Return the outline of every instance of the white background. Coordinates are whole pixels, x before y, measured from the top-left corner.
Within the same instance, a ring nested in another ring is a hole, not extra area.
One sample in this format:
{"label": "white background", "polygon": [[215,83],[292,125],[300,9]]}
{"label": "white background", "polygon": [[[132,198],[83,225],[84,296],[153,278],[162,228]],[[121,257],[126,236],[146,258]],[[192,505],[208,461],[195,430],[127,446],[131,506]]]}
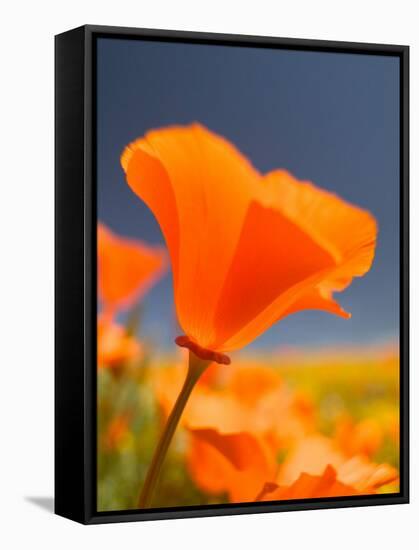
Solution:
{"label": "white background", "polygon": [[53,491],[53,105],[53,35],[85,23],[356,41],[409,44],[411,48],[411,212],[417,211],[418,46],[419,38],[415,1],[355,0],[345,3],[334,0],[280,1],[177,0],[49,1],[3,2],[2,9],[0,96],[1,146],[0,247],[0,362],[1,366],[0,401],[0,547],[7,549],[24,548],[129,548],[236,549],[271,548],[373,549],[415,548],[419,539],[418,468],[418,439],[417,426],[418,406],[415,335],[418,322],[418,264],[417,243],[419,218],[413,215],[411,263],[412,297],[411,393],[412,397],[412,503],[407,505],[169,521],[84,527],[54,515],[33,502],[33,498],[52,497]]}

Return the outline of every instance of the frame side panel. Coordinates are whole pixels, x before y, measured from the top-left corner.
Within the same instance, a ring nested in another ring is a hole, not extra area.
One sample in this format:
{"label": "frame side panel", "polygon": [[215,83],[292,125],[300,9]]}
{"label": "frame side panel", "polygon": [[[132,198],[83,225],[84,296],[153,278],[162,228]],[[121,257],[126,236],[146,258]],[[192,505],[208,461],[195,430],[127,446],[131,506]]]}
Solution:
{"label": "frame side panel", "polygon": [[410,241],[409,230],[409,189],[410,169],[409,165],[410,151],[409,107],[410,85],[410,78],[409,47],[405,47],[400,59],[400,112],[401,118],[400,145],[401,190],[400,213],[400,257],[401,279],[400,322],[401,361],[400,382],[400,431],[401,484],[400,488],[408,503],[410,498],[410,437],[409,433],[410,425],[410,391],[409,387],[410,369],[410,354],[409,350],[410,340],[409,267],[410,263],[409,254],[409,245]]}
{"label": "frame side panel", "polygon": [[85,492],[84,475],[84,232],[84,48],[84,27],[60,35],[55,38],[55,513],[81,522],[85,522],[84,497]]}

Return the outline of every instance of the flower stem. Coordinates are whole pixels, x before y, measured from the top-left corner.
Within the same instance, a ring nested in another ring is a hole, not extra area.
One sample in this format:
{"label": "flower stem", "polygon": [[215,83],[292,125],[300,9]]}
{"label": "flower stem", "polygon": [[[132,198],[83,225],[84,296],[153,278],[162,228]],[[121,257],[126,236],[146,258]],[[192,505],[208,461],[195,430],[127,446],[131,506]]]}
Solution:
{"label": "flower stem", "polygon": [[139,497],[138,504],[139,508],[148,508],[159,477],[161,469],[167,453],[168,449],[192,390],[202,373],[204,372],[211,362],[199,358],[190,350],[188,371],[181,391],[176,401],[161,435],[153,456],[147,475]]}

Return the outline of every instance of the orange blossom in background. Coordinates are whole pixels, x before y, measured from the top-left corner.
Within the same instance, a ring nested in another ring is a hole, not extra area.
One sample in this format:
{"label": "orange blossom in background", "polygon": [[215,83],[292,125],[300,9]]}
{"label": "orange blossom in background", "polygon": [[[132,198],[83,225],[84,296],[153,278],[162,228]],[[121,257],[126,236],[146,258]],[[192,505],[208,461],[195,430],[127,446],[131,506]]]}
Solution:
{"label": "orange blossom in background", "polygon": [[140,241],[118,236],[103,224],[99,222],[97,230],[98,288],[98,295],[102,305],[102,311],[98,319],[97,331],[98,367],[108,366],[113,367],[124,361],[137,357],[141,351],[140,346],[133,336],[128,334],[125,328],[117,324],[113,319],[116,313],[129,307],[139,300],[164,272],[166,265],[166,253],[161,247],[153,247]]}

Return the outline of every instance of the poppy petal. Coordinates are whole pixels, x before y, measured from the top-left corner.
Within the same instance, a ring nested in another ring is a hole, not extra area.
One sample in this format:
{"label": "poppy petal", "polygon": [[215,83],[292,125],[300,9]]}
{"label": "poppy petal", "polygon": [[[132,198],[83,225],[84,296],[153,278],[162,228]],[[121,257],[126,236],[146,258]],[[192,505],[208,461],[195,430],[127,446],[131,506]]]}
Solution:
{"label": "poppy petal", "polygon": [[140,241],[117,236],[100,222],[97,229],[98,266],[98,291],[99,297],[108,312],[129,307],[144,294],[162,273],[166,263],[166,253],[162,247],[152,247]]}
{"label": "poppy petal", "polygon": [[127,333],[126,328],[114,323],[109,317],[101,315],[97,321],[97,363],[99,368],[108,367],[115,367],[129,360],[138,359],[141,355],[142,348],[139,342],[134,337]]}
{"label": "poppy petal", "polygon": [[[377,233],[377,226],[374,217],[366,211],[352,205],[332,194],[322,190],[307,182],[300,182],[284,171],[275,171],[266,176],[267,191],[263,199],[265,206],[269,205],[295,224],[325,251],[333,260],[329,266],[314,265],[311,275],[307,270],[307,278],[302,280],[295,279],[295,284],[276,296],[259,314],[254,314],[252,319],[220,347],[220,351],[228,351],[244,346],[284,316],[302,309],[319,309],[345,317],[349,316],[332,298],[333,291],[340,291],[347,287],[355,276],[362,276],[369,270],[374,256]],[[300,244],[299,250],[304,257],[305,250]],[[293,265],[291,260],[288,266],[291,270]],[[277,248],[272,248],[272,256]]]}
{"label": "poppy petal", "polygon": [[[245,432],[228,434],[221,433],[213,429],[196,429],[190,431],[194,439],[199,442],[200,453],[193,454],[189,459],[189,469],[196,480],[204,481],[205,486],[213,492],[220,488],[228,492],[231,502],[237,502],[252,501],[263,485],[264,481],[274,477],[276,468],[275,461],[262,440],[254,435]],[[218,475],[212,480],[207,473],[202,472],[202,461],[207,462],[203,455],[208,452],[212,455],[212,459],[218,464],[218,469],[212,471]]]}
{"label": "poppy petal", "polygon": [[303,291],[307,291],[307,283],[314,276],[320,276],[336,267],[333,257],[313,240],[310,235],[275,209],[253,202],[249,208],[234,257],[218,302],[217,314],[214,321],[217,328],[217,340],[211,344],[216,349],[223,351],[231,350],[249,343],[277,320],[280,311],[291,306],[296,297],[293,290],[292,300],[286,301],[287,293],[303,284]]}
{"label": "poppy petal", "polygon": [[388,464],[374,464],[361,455],[358,455],[345,462],[339,469],[339,477],[343,482],[348,483],[356,487],[362,492],[366,493],[370,492],[374,492],[380,487],[398,479],[398,473],[396,469]]}
{"label": "poppy petal", "polygon": [[333,441],[323,435],[314,435],[301,440],[289,454],[280,469],[277,479],[278,484],[288,486],[295,482],[303,472],[312,475],[320,475],[329,464],[337,471],[337,479],[344,484],[355,488],[358,492],[366,494],[373,493],[380,487],[397,479],[399,474],[395,468],[387,464],[376,464],[360,455],[349,458],[340,451]]}
{"label": "poppy petal", "polygon": [[166,241],[171,260],[174,284],[177,280],[179,247],[179,223],[177,214],[176,201],[168,174],[145,139],[139,139],[126,147],[121,157],[121,164],[126,173],[127,181],[133,192],[137,194],[147,205],[156,217]]}
{"label": "poppy petal", "polygon": [[212,446],[196,437],[192,437],[188,450],[187,461],[187,466],[190,476],[201,490],[213,495],[217,495],[228,491],[229,483],[230,485],[234,474],[234,468],[230,461],[220,453]]}
{"label": "poppy petal", "polygon": [[356,489],[337,480],[337,475],[336,471],[332,466],[328,465],[322,474],[318,476],[302,473],[296,481],[291,486],[277,486],[276,488],[271,484],[267,486],[265,491],[260,495],[259,500],[267,501],[295,499],[320,498],[328,497],[351,496],[359,494]]}
{"label": "poppy petal", "polygon": [[213,326],[212,319],[216,305],[215,297],[219,294],[238,239],[249,202],[256,192],[260,176],[247,160],[230,143],[196,123],[188,127],[172,127],[148,132],[145,137],[128,146],[120,160],[126,173],[129,185],[150,207],[160,224],[172,257],[175,287],[175,296],[179,321],[184,331],[203,347],[207,347],[213,337]]}

